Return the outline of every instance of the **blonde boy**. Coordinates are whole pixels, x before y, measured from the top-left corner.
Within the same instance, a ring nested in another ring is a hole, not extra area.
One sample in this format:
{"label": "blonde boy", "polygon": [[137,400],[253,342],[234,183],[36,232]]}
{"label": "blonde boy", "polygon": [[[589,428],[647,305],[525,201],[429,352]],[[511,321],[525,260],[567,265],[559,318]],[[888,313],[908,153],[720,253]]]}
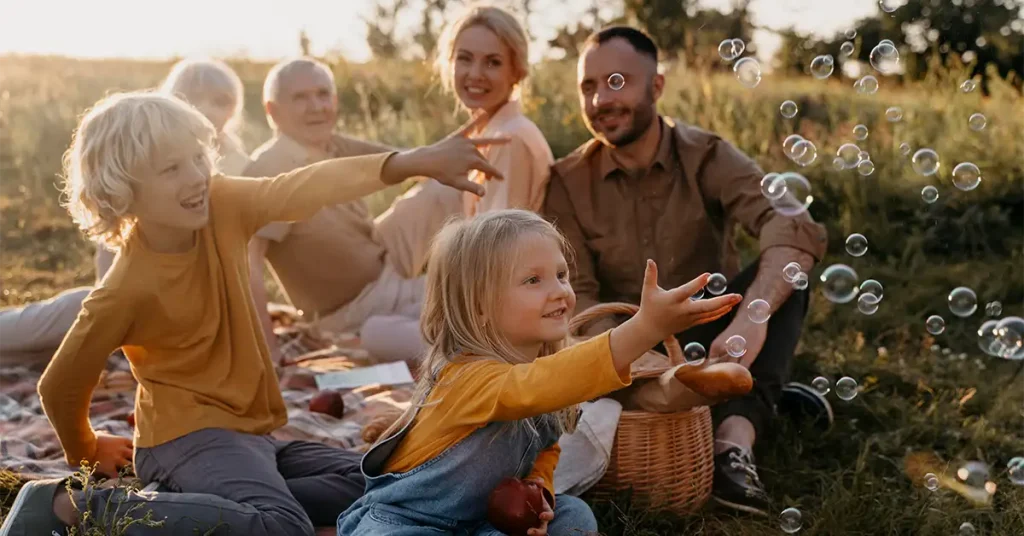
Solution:
{"label": "blonde boy", "polygon": [[[110,476],[134,460],[136,474],[146,482],[155,482],[180,493],[130,494],[121,510],[142,501],[138,516],[150,510],[168,534],[203,532],[219,524],[235,534],[312,535],[314,524],[333,524],[337,515],[363,491],[356,455],[314,443],[276,441],[267,434],[286,423],[287,415],[249,291],[246,244],[255,231],[270,222],[307,218],[324,206],[353,200],[414,175],[427,175],[457,189],[481,191],[464,177],[472,169],[497,174],[475,147],[502,140],[468,140],[464,135],[473,124],[431,146],[402,152],[327,161],[269,179],[245,179],[212,174],[211,158],[216,131],[203,115],[177,98],[146,92],[113,95],[98,103],[81,121],[66,160],[66,193],[69,212],[88,236],[119,252],[108,274],[83,303],[83,309],[37,386],[43,407],[57,433],[69,464],[96,463],[98,473]],[[0,532],[0,536],[60,533],[90,511],[94,521],[103,520],[108,502],[122,500],[117,489],[98,490],[87,499],[82,492],[64,493],[61,479],[31,482],[22,489]],[[121,347],[139,383],[135,405],[137,424],[134,441],[92,430],[88,408],[94,387],[111,351]]]}

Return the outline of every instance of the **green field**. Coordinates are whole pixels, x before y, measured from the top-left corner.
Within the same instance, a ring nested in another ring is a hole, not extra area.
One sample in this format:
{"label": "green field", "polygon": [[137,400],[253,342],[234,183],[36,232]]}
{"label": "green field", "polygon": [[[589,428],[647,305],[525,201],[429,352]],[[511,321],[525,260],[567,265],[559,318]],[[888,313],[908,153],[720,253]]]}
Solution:
{"label": "green field", "polygon": [[[877,95],[858,95],[849,79],[775,78],[768,74],[754,90],[742,88],[730,75],[669,68],[661,112],[717,132],[754,157],[766,171],[800,170],[814,186],[810,213],[829,228],[829,257],[810,274],[813,283],[825,265],[842,262],[885,285],[885,297],[876,315],[858,314],[854,303],[836,306],[815,291],[792,379],[809,383],[816,375],[855,377],[863,390],[849,403],[832,397],[837,426],[824,436],[781,423],[776,434],[763,440],[757,453],[761,475],[779,510],[792,505],[804,512],[803,534],[954,534],[968,520],[983,534],[1024,534],[1024,487],[1012,486],[1004,469],[1009,458],[1024,455],[1024,377],[1021,363],[989,358],[978,349],[975,332],[983,320],[985,303],[998,299],[1005,315],[1024,316],[1024,98],[1008,84],[993,81],[989,95],[959,92],[964,70],[938,67],[923,83],[906,86],[884,77]],[[166,72],[169,63],[0,57],[0,264],[3,306],[33,301],[92,280],[92,246],[83,240],[59,204],[57,174],[78,115],[105,93],[154,86]],[[434,142],[462,121],[422,65],[406,63],[334,66],[341,100],[340,128],[346,133],[403,146]],[[781,533],[776,520],[739,518],[713,508],[682,520],[627,502],[594,505],[607,534],[706,534],[753,535]],[[572,64],[548,63],[537,67],[526,108],[560,157],[587,139],[575,95],[575,70]],[[988,462],[998,489],[990,505],[974,506],[952,490],[926,491],[912,459],[932,454],[951,476],[964,460]],[[246,124],[242,136],[250,151],[270,135],[258,101],[267,64],[234,63],[246,85]],[[870,153],[877,170],[869,177],[833,170],[831,161],[839,144],[853,142],[852,127],[865,123],[871,136],[859,146]],[[920,177],[897,149],[902,142],[938,151],[943,166],[936,176]],[[815,142],[819,158],[809,167],[797,168],[782,155],[781,141],[794,131]],[[948,292],[959,285],[976,291],[980,310],[965,320],[952,315],[945,304]],[[966,161],[977,163],[984,177],[980,187],[967,193],[953,188],[949,177],[955,164]],[[855,231],[869,237],[867,255],[856,259],[844,253],[844,238]],[[924,319],[938,313],[947,320],[947,332],[933,338],[924,330]],[[987,115],[989,126],[979,133],[968,128],[967,118],[976,111]],[[786,98],[799,103],[797,119],[783,119],[777,109]],[[929,206],[921,200],[920,189],[929,183],[939,188],[939,201]],[[885,109],[902,106],[903,121],[887,123]],[[372,199],[376,211],[384,209],[392,192]],[[752,241],[743,240],[749,260]]]}

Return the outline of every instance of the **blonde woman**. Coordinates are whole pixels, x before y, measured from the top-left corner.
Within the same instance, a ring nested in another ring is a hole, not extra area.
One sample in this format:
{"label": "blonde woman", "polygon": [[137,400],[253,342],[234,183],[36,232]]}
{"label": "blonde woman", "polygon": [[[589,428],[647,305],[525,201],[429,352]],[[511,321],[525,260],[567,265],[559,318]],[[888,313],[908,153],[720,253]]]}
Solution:
{"label": "blonde woman", "polygon": [[582,534],[597,531],[597,523],[588,505],[576,497],[554,494],[553,474],[560,455],[558,437],[575,429],[578,404],[630,385],[630,365],[669,335],[725,315],[742,298],[734,294],[696,301],[689,298],[706,284],[708,273],[670,291],[657,287],[657,266],[648,262],[639,314],[613,330],[571,347],[567,343],[575,296],[569,282],[565,240],[552,225],[528,210],[501,210],[452,223],[440,232],[430,254],[421,327],[430,348],[421,367],[411,406],[368,452],[362,462],[367,492],[338,519],[338,536],[412,533],[413,528],[488,536],[500,534],[485,519],[489,494],[505,477],[521,478],[540,488],[547,504],[539,526],[529,529],[529,536]]}
{"label": "blonde woman", "polygon": [[520,23],[508,12],[493,6],[472,6],[445,28],[440,37],[435,67],[445,90],[456,95],[460,107],[472,114],[486,114],[489,118],[476,134],[483,136],[500,136],[510,138],[510,143],[487,148],[483,152],[490,162],[504,173],[505,181],[489,181],[481,174],[475,174],[471,179],[485,186],[487,194],[483,198],[470,194],[464,196],[464,208],[468,216],[499,209],[517,208],[540,211],[553,157],[550,148],[539,128],[522,113],[521,99],[528,72],[528,39]]}

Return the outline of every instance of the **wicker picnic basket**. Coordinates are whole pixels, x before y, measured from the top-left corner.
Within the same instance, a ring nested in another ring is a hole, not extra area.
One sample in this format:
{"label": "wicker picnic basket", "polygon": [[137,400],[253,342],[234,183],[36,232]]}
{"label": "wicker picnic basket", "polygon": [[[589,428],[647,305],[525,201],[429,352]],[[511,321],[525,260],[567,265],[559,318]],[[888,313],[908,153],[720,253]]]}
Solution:
{"label": "wicker picnic basket", "polygon": [[[710,497],[713,477],[713,437],[710,409],[706,406],[698,406],[685,411],[673,413],[656,413],[623,409],[619,422],[608,468],[605,475],[588,493],[597,500],[613,498],[619,491],[632,489],[633,495],[650,502],[652,506],[664,508],[682,514],[691,513],[701,508]],[[675,365],[683,362],[682,350],[674,337],[663,342],[668,356],[652,350],[633,364],[631,375],[634,381],[655,378]],[[597,318],[614,314],[634,315],[639,310],[637,306],[625,303],[597,304],[571,320],[571,329],[574,334]]]}

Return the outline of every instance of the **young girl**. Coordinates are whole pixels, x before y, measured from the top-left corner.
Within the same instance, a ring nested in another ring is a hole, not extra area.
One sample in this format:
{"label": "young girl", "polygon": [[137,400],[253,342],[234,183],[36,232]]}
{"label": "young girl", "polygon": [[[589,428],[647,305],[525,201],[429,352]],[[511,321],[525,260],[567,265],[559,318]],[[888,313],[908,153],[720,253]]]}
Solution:
{"label": "young girl", "polygon": [[[93,431],[89,419],[90,397],[111,352],[121,347],[139,384],[135,406],[134,462],[136,474],[146,483],[157,482],[178,493],[130,494],[114,488],[64,493],[62,480],[32,481],[21,490],[0,532],[4,536],[60,533],[86,516],[108,534],[112,523],[135,504],[134,517],[151,512],[166,534],[216,533],[212,529],[250,535],[313,535],[313,524],[330,524],[364,489],[355,454],[315,443],[277,441],[267,434],[286,423],[287,413],[250,294],[246,247],[255,231],[270,222],[306,219],[325,206],[352,201],[412,176],[429,176],[446,185],[479,191],[464,175],[474,168],[496,174],[474,147],[489,140],[468,140],[463,136],[473,123],[435,145],[408,151],[326,161],[269,179],[230,178],[213,172],[211,157],[217,133],[209,120],[185,102],[161,93],[139,92],[106,97],[83,117],[66,158],[66,197],[70,214],[87,235],[119,252],[109,272],[83,303],[83,309],[38,383],[41,404],[57,434],[69,464],[95,463],[99,474],[112,477],[133,459],[133,440]],[[127,529],[128,536],[151,533],[141,526]]]}
{"label": "young girl", "polygon": [[159,90],[163,93],[181,98],[199,110],[213,125],[217,133],[216,145],[218,156],[215,166],[221,173],[231,176],[239,176],[250,161],[237,134],[243,120],[244,92],[241,80],[231,68],[221,61],[210,59],[186,59],[175,64]]}
{"label": "young girl", "polygon": [[436,69],[445,89],[457,96],[460,105],[472,115],[484,112],[492,117],[480,127],[480,135],[510,137],[510,144],[486,149],[484,153],[490,162],[504,173],[505,181],[486,181],[482,175],[477,174],[471,179],[486,186],[487,196],[483,198],[470,194],[464,196],[464,208],[468,216],[497,209],[516,208],[540,211],[553,159],[552,153],[541,131],[522,112],[520,102],[528,71],[528,39],[519,22],[510,14],[496,7],[474,5],[444,29],[439,40]]}
{"label": "young girl", "polygon": [[338,535],[412,534],[413,527],[426,527],[454,533],[500,534],[485,521],[489,494],[504,477],[532,478],[543,488],[548,508],[531,534],[565,535],[598,530],[593,514],[580,498],[554,494],[553,475],[560,453],[558,436],[575,429],[576,405],[630,384],[630,364],[668,336],[725,315],[742,297],[733,294],[696,302],[688,298],[706,283],[707,273],[676,290],[659,289],[655,264],[648,262],[639,314],[617,328],[574,346],[568,346],[569,325],[576,299],[569,282],[564,240],[554,227],[532,212],[506,209],[450,224],[438,235],[429,261],[422,329],[430,346],[410,407],[367,453],[361,464],[367,483],[366,493],[338,519]]}

